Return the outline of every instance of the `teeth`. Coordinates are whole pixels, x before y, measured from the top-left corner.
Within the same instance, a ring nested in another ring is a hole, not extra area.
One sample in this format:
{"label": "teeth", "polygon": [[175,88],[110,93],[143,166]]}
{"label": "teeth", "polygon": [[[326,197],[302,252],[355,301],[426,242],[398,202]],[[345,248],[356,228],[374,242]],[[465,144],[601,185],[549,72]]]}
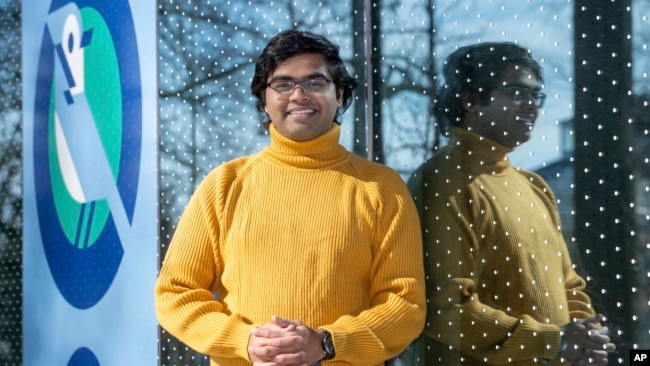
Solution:
{"label": "teeth", "polygon": [[312,113],[315,111],[312,109],[308,109],[306,110],[292,111],[291,114],[299,114]]}

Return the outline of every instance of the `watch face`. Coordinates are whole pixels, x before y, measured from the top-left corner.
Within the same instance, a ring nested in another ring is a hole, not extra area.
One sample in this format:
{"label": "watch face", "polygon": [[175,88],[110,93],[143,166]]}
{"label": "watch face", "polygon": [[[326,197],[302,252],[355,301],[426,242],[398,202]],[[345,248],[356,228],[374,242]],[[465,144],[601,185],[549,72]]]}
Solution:
{"label": "watch face", "polygon": [[335,352],[333,343],[331,335],[328,331],[323,330],[323,340],[322,344],[324,351],[326,355],[324,359],[328,360],[334,358],[335,356]]}

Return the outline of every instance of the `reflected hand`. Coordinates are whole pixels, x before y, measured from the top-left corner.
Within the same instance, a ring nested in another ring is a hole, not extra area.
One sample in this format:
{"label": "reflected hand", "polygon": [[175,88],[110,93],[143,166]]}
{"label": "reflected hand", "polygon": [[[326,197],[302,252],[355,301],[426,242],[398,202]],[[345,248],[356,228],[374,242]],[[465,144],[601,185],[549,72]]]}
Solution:
{"label": "reflected hand", "polygon": [[604,319],[601,314],[595,317],[583,319],[579,319],[561,328],[566,336],[567,342],[567,349],[559,356],[565,361],[571,362],[574,366],[589,366],[587,365],[602,366],[607,365],[608,361],[608,353],[615,350],[615,346],[610,340],[607,327],[599,327],[599,323]]}

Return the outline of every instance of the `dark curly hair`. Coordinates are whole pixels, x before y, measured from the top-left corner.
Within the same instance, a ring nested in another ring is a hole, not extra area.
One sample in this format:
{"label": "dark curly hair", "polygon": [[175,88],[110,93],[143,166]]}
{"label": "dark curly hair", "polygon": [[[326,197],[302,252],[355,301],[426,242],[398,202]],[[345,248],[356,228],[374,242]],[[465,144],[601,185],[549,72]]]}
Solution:
{"label": "dark curly hair", "polygon": [[532,54],[529,50],[511,42],[485,42],[461,47],[449,55],[445,61],[443,69],[445,84],[439,89],[437,102],[435,108],[435,115],[442,133],[448,135],[450,126],[460,126],[464,112],[461,99],[461,92],[470,91],[477,94],[481,105],[486,105],[490,103],[490,92],[498,87],[502,77],[502,73],[512,65],[529,68],[540,83],[543,83],[542,67],[532,58]]}
{"label": "dark curly hair", "polygon": [[[256,98],[256,109],[264,114],[265,102],[263,96],[267,87],[268,76],[284,61],[295,56],[310,53],[317,53],[323,55],[327,63],[333,82],[336,87],[337,98],[341,96],[339,90],[343,89],[342,106],[336,111],[335,122],[340,124],[341,115],[351,105],[353,89],[358,85],[358,81],[349,74],[345,65],[339,55],[339,48],[324,37],[307,31],[287,30],[279,33],[270,40],[256,62],[255,71],[251,84],[251,92]],[[267,119],[263,124],[267,127],[271,120]]]}

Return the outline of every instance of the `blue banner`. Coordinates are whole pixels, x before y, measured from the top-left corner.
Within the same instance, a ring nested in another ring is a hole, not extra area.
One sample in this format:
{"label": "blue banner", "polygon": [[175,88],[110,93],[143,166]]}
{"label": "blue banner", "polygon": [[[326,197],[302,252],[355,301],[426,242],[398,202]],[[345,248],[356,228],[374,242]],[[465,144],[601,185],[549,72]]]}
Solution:
{"label": "blue banner", "polygon": [[24,227],[23,274],[23,365],[155,365],[157,361],[157,328],[153,304],[153,286],[157,275],[158,227],[157,81],[156,36],[156,1],[56,1],[23,0]]}

